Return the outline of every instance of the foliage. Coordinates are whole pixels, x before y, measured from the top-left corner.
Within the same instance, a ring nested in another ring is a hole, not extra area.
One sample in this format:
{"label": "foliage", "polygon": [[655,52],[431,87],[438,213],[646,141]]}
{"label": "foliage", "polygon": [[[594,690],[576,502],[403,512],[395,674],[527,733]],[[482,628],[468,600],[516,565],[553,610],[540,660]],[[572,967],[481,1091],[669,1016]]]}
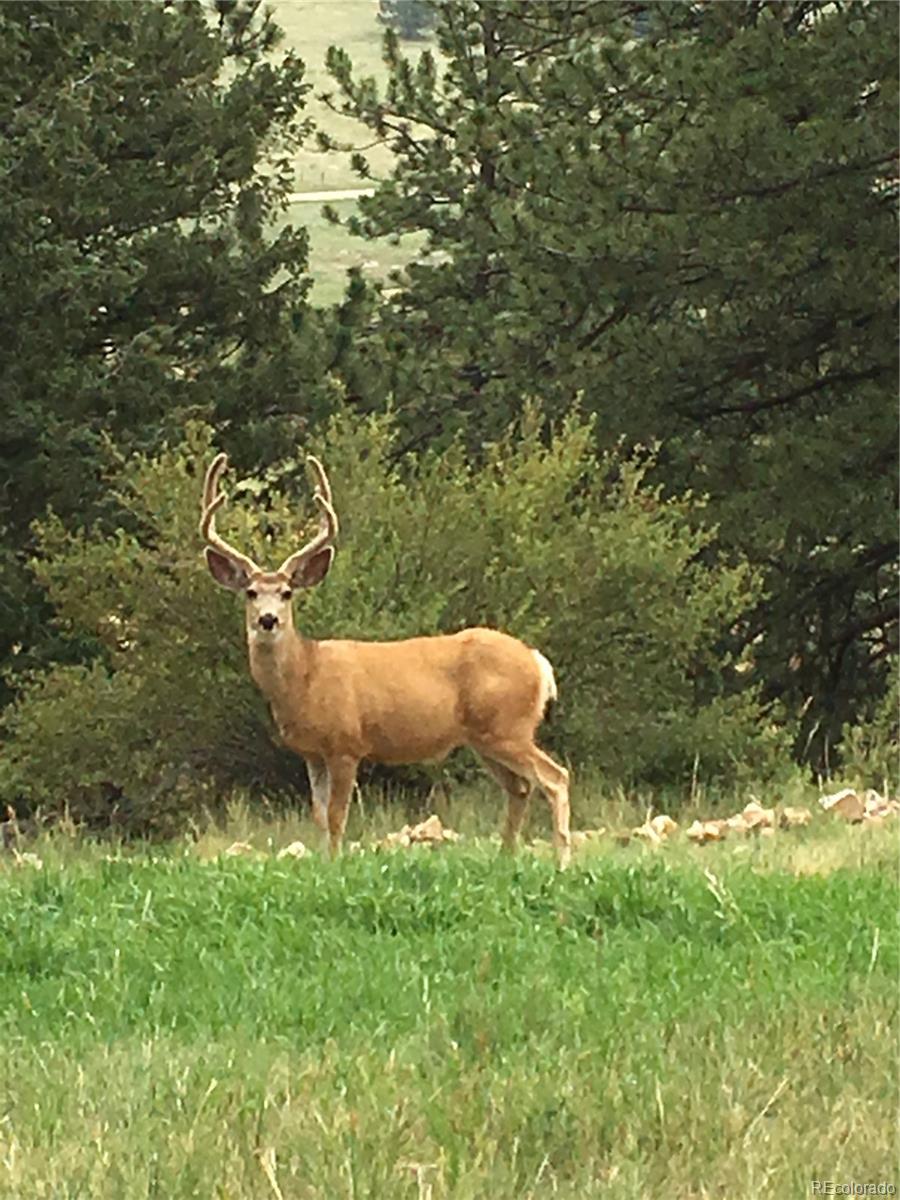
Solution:
{"label": "foliage", "polygon": [[[556,668],[562,696],[547,736],[577,767],[592,761],[615,778],[684,780],[699,769],[704,778],[758,768],[781,746],[775,730],[762,728],[753,697],[730,695],[726,684],[741,669],[714,643],[715,631],[746,604],[755,584],[748,569],[719,563],[709,552],[710,535],[690,526],[691,499],[666,500],[643,480],[650,464],[613,455],[593,459],[591,424],[573,415],[547,447],[542,444],[538,412],[532,411],[473,469],[460,446],[424,458],[404,477],[391,464],[395,433],[391,419],[340,414],[311,446],[328,462],[342,519],[342,545],[326,584],[300,600],[299,628],[315,636],[393,638],[484,623],[506,629],[546,652]],[[35,571],[70,634],[98,639],[103,655],[90,667],[59,667],[34,677],[5,723],[10,742],[0,781],[3,794],[52,811],[65,801],[76,815],[105,822],[114,796],[125,827],[162,829],[187,815],[177,782],[195,778],[268,789],[297,784],[300,761],[271,745],[265,713],[246,672],[239,600],[215,587],[197,556],[198,473],[212,453],[210,429],[193,424],[186,440],[154,458],[134,456],[119,462],[115,497],[137,532],[71,531],[56,515],[41,525]],[[240,483],[228,519],[229,536],[261,562],[278,562],[296,542],[296,513],[312,506],[295,495],[303,460],[286,459],[259,478]],[[709,695],[696,683],[714,659],[721,691]]]}
{"label": "foliage", "polygon": [[[13,0],[0,6],[0,118],[4,131],[0,176],[0,284],[7,299],[0,358],[5,432],[0,452],[0,659],[32,664],[84,654],[51,634],[50,612],[30,582],[25,563],[32,550],[30,523],[50,505],[71,525],[118,518],[100,484],[103,436],[113,434],[124,450],[154,446],[195,408],[232,422],[238,448],[269,452],[259,427],[285,414],[295,424],[316,400],[293,398],[319,366],[302,335],[306,235],[288,226],[272,237],[266,221],[286,200],[292,173],[292,153],[307,129],[301,115],[306,89],[302,62],[290,55],[269,61],[278,34],[255,0],[223,0],[212,8],[196,3],[38,3]],[[270,397],[286,396],[280,414]]]}
{"label": "foliage", "polygon": [[633,4],[563,0],[450,0],[441,6],[436,36],[441,59],[427,51],[413,64],[386,35],[387,85],[356,77],[349,56],[336,47],[328,60],[348,113],[363,121],[398,157],[389,179],[373,179],[364,156],[356,158],[360,176],[378,185],[349,227],[366,236],[422,230],[429,246],[350,342],[342,366],[360,407],[377,407],[391,394],[407,446],[440,445],[462,429],[473,453],[520,409],[523,395],[540,394],[548,420],[568,410],[575,395],[594,414],[599,443],[661,441],[653,476],[674,496],[689,487],[711,494],[705,514],[724,553],[747,557],[764,571],[765,591],[731,630],[735,646],[753,647],[748,685],[760,683],[794,715],[798,753],[820,765],[845,724],[864,717],[885,687],[887,658],[897,650],[896,535],[896,265],[897,43],[890,5],[858,3]]}
{"label": "foliage", "polygon": [[888,687],[870,719],[847,730],[845,752],[845,775],[855,779],[859,786],[883,788],[886,795],[900,795],[900,660],[895,658],[890,670]]}
{"label": "foliage", "polygon": [[[778,847],[760,843],[754,863],[736,861],[729,846],[707,848],[702,864],[612,847],[563,876],[537,860],[498,861],[492,848],[386,857],[367,853],[340,862],[199,862],[184,853],[74,859],[66,869],[0,871],[0,1063],[8,1112],[0,1191],[17,1196],[88,1194],[101,1200],[157,1193],[176,1200],[218,1194],[245,1200],[271,1195],[267,1172],[285,1196],[421,1196],[423,1178],[435,1200],[476,1200],[487,1195],[580,1198],[604,1195],[614,1179],[625,1196],[690,1195],[762,1196],[759,1180],[789,1195],[808,1188],[811,1155],[839,1179],[889,1179],[896,1159],[896,1070],[886,1046],[896,1027],[897,883],[870,837],[851,850],[838,833],[842,870],[798,877],[762,860]],[[821,1089],[821,1064],[840,1063],[841,1088]]]}
{"label": "foliage", "polygon": [[378,20],[395,31],[399,37],[408,40],[417,40],[427,37],[433,30],[436,19],[435,0],[379,0]]}

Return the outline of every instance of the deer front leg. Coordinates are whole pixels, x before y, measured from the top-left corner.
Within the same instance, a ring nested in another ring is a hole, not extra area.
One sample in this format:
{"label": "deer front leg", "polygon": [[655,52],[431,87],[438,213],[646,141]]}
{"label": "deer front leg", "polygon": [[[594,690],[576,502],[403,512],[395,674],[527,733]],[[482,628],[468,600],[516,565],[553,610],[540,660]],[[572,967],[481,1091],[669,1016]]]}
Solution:
{"label": "deer front leg", "polygon": [[346,824],[348,810],[358,766],[358,760],[347,757],[328,758],[326,766],[330,785],[327,814],[330,853],[333,859],[340,854],[342,840]]}
{"label": "deer front leg", "polygon": [[312,756],[305,759],[306,767],[311,789],[312,811],[312,816],[315,823],[322,832],[323,838],[327,839],[328,833],[328,810],[330,786],[327,766],[322,758]]}

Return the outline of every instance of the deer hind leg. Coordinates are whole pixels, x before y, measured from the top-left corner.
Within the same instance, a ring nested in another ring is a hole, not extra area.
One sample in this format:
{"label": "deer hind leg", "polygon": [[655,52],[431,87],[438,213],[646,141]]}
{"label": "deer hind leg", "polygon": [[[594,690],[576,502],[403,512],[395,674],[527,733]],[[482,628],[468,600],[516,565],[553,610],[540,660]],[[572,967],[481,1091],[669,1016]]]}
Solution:
{"label": "deer hind leg", "polygon": [[510,769],[498,761],[482,755],[484,766],[503,788],[507,795],[507,811],[506,822],[502,836],[504,849],[513,852],[526,817],[532,785],[526,778]]}
{"label": "deer hind leg", "polygon": [[560,868],[568,867],[571,858],[569,790],[569,772],[531,742],[523,747],[515,745],[491,746],[489,752],[491,758],[513,773],[536,785],[543,793],[550,805],[553,827],[553,840]]}
{"label": "deer hind leg", "polygon": [[356,778],[358,760],[346,757],[337,757],[327,759],[327,767],[330,786],[327,811],[327,819],[330,854],[333,859],[340,854],[342,841],[347,819],[348,808]]}
{"label": "deer hind leg", "polygon": [[547,799],[550,806],[553,822],[553,838],[560,869],[564,869],[569,865],[571,857],[569,786],[569,772],[536,746],[532,746],[531,751],[532,761],[537,783]]}

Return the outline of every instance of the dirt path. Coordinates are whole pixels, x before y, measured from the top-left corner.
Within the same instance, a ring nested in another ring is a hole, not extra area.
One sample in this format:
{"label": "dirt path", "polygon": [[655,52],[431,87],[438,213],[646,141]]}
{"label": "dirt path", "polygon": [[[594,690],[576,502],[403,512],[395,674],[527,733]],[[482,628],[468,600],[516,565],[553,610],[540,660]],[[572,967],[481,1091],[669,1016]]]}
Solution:
{"label": "dirt path", "polygon": [[299,192],[291,193],[289,199],[291,203],[318,202],[322,203],[335,201],[350,200],[373,195],[375,188],[361,188],[359,189],[346,189],[342,190]]}

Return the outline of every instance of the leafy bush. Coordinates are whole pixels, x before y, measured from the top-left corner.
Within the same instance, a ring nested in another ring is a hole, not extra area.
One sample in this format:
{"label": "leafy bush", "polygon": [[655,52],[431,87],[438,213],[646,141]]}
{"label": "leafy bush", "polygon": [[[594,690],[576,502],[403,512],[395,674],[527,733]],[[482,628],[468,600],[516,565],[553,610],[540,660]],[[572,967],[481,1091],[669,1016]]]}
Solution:
{"label": "leafy bush", "polygon": [[[459,446],[399,469],[390,417],[361,420],[342,412],[308,449],[319,453],[328,465],[342,522],[340,551],[326,583],[298,601],[297,626],[312,636],[391,638],[480,624],[500,626],[539,647],[555,665],[561,699],[542,736],[577,768],[588,761],[618,781],[682,779],[698,767],[706,778],[769,762],[774,734],[763,729],[754,698],[729,696],[723,682],[734,665],[716,656],[716,635],[751,598],[756,583],[747,569],[709,559],[710,535],[691,524],[695,499],[664,500],[643,482],[647,462],[593,457],[591,423],[572,416],[545,447],[534,411],[487,453],[485,465],[473,470]],[[164,832],[184,820],[197,800],[196,786],[240,786],[273,794],[305,779],[301,761],[273,743],[265,704],[248,677],[239,600],[212,584],[201,558],[197,528],[201,474],[214,451],[212,430],[193,423],[181,443],[153,458],[118,459],[109,448],[111,485],[133,524],[114,535],[69,533],[53,515],[39,527],[40,553],[33,566],[68,631],[95,637],[98,655],[90,667],[61,667],[27,679],[5,721],[9,747],[0,771],[0,791],[7,799],[100,822],[115,808],[126,828]],[[286,458],[265,475],[232,484],[232,502],[219,521],[227,537],[264,564],[277,564],[307,531],[297,527],[298,512],[315,521],[300,456]],[[701,702],[697,680],[718,680],[717,694]]]}

